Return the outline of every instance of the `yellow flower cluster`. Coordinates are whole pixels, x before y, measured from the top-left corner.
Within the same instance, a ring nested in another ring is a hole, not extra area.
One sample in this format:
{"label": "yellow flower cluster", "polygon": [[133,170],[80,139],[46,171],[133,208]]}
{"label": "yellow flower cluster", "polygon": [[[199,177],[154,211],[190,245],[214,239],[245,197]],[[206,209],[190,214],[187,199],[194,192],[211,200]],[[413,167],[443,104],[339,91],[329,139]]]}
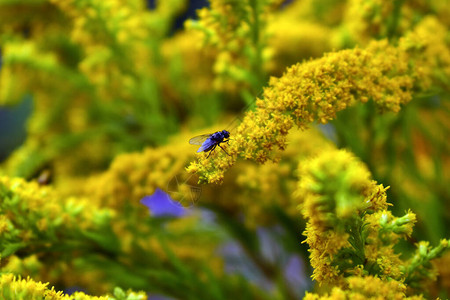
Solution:
{"label": "yellow flower cluster", "polygon": [[400,2],[391,1],[365,0],[350,0],[347,4],[348,8],[346,9],[342,27],[338,43],[340,47],[345,46],[354,46],[354,44],[365,45],[369,43],[373,38],[388,37],[394,33],[388,31],[396,29],[392,23],[397,16],[393,13],[395,9],[399,9]]}
{"label": "yellow flower cluster", "polygon": [[410,211],[401,217],[394,217],[387,207],[385,188],[370,180],[370,175],[366,167],[350,153],[342,150],[332,150],[324,152],[307,162],[302,162],[299,167],[299,182],[296,194],[301,202],[300,206],[307,223],[304,235],[309,246],[311,264],[314,269],[312,277],[320,283],[328,283],[344,289],[348,283],[346,277],[350,275],[371,275],[387,281],[392,279],[409,284],[414,283],[417,287],[424,279],[433,278],[434,273],[428,262],[441,255],[449,246],[447,240],[443,240],[436,248],[430,248],[428,242],[420,242],[417,246],[417,254],[408,260],[401,259],[394,249],[400,238],[408,238],[416,221],[416,215]]}
{"label": "yellow flower cluster", "polygon": [[[202,38],[185,32],[181,32],[176,34],[173,38],[165,41],[162,47],[161,52],[165,59],[164,64],[170,66],[170,68],[179,72],[177,79],[182,78],[182,82],[170,82],[170,78],[163,78],[162,82],[165,93],[172,98],[178,91],[179,85],[187,86],[187,88],[192,94],[193,102],[205,95],[211,92],[211,86],[213,85],[214,77],[212,68],[216,54],[213,49],[207,49],[199,48],[198,45],[202,43]],[[182,95],[176,95],[179,101],[185,100]]]}
{"label": "yellow flower cluster", "polygon": [[[303,214],[308,221],[304,235],[306,236],[305,242],[309,244],[311,253],[310,258],[314,271],[312,278],[320,282],[340,282],[342,270],[334,263],[335,257],[341,249],[352,247],[347,227],[358,228],[359,224],[354,220],[361,212],[370,207],[372,199],[377,199],[373,201],[379,206],[380,199],[379,194],[383,187],[378,187],[369,179],[370,175],[367,169],[349,153],[345,151],[333,150],[321,153],[318,157],[300,165],[299,170],[300,181],[298,185],[297,196],[300,200]],[[363,263],[359,260],[358,264]]]}
{"label": "yellow flower cluster", "polygon": [[287,9],[286,13],[283,11],[277,14],[268,22],[267,29],[269,37],[268,40],[268,49],[271,54],[270,59],[267,64],[266,68],[272,76],[279,76],[284,72],[286,67],[306,59],[321,57],[326,52],[331,51],[331,39],[332,29],[317,23],[307,21],[287,13],[292,11]]}
{"label": "yellow flower cluster", "polygon": [[[55,291],[53,286],[50,290],[48,287],[48,283],[35,282],[29,278],[25,279],[18,278],[11,274],[4,274],[0,276],[0,293],[1,299],[8,300],[20,300],[24,299],[29,300],[39,300],[43,299],[48,300],[116,300],[116,298],[112,296],[89,296],[82,292],[76,292],[71,295],[64,294],[62,291]],[[125,292],[119,289],[115,291],[115,297],[120,296],[119,299],[134,300],[147,300],[147,295],[143,292],[136,293],[131,291]]]}
{"label": "yellow flower cluster", "polygon": [[[222,154],[206,159],[206,155],[201,155],[198,161],[191,164],[188,169],[190,173],[199,173],[201,182],[218,183],[222,182],[225,172],[236,162],[238,155],[262,163],[268,160],[276,160],[271,151],[275,148],[284,149],[286,144],[286,135],[295,124],[302,129],[306,129],[313,122],[326,123],[335,118],[337,112],[357,103],[373,100],[381,111],[399,111],[402,104],[410,102],[415,86],[422,86],[422,80],[431,80],[429,71],[438,64],[433,60],[431,65],[425,64],[432,59],[423,59],[422,55],[433,49],[445,47],[445,33],[440,30],[432,32],[436,38],[426,40],[419,51],[409,52],[408,39],[402,40],[398,47],[392,46],[385,40],[372,42],[364,50],[359,48],[329,53],[322,58],[291,66],[281,78],[271,78],[269,87],[265,88],[263,98],[256,101],[257,110],[248,112],[227,146],[227,151],[230,155]],[[433,26],[423,26],[432,30],[443,28],[435,21]],[[442,69],[448,70],[447,60],[439,60]],[[448,51],[437,56],[447,58]],[[421,32],[424,27],[419,25],[416,30]],[[412,63],[418,64],[412,69]],[[413,31],[413,36],[419,33]]]}
{"label": "yellow flower cluster", "polygon": [[[99,293],[110,291],[112,287],[110,283],[106,282],[99,282],[97,278],[102,278],[104,275],[101,270],[90,268],[83,268],[79,271],[79,259],[72,255],[70,261],[65,262],[60,260],[56,261],[43,258],[42,252],[39,255],[35,254],[25,257],[20,257],[16,255],[13,255],[3,260],[2,272],[20,275],[23,277],[28,277],[45,282],[50,282],[56,286],[63,286],[67,287],[74,286],[81,286],[92,292]],[[54,252],[50,255],[55,256]]]}
{"label": "yellow flower cluster", "polygon": [[[68,277],[72,279],[67,281],[71,284],[75,284],[80,281],[80,277],[72,277],[75,270],[62,261],[56,267],[51,260],[46,263],[42,264],[30,255],[37,252],[42,254],[51,251],[61,251],[73,243],[78,244],[79,249],[92,247],[93,243],[90,234],[94,236],[106,228],[110,229],[110,221],[115,215],[114,211],[107,208],[101,208],[85,197],[63,197],[50,186],[41,186],[36,182],[27,182],[19,178],[0,177],[0,197],[2,201],[0,207],[0,242],[3,258],[6,259],[5,269],[12,272],[17,271],[25,275],[38,275],[41,280],[48,279],[54,281],[64,281]],[[82,281],[93,276],[87,271]],[[11,255],[16,253],[21,259]],[[72,269],[69,273],[67,269]],[[75,254],[72,259],[76,258]]]}
{"label": "yellow flower cluster", "polygon": [[433,86],[441,86],[448,90],[447,81],[450,76],[450,48],[448,44],[443,41],[447,41],[448,29],[444,26],[434,17],[429,16],[423,19],[421,23],[417,25],[414,31],[407,33],[404,37],[400,39],[399,47],[414,57],[414,67],[416,75],[416,84],[423,90],[429,89]]}
{"label": "yellow flower cluster", "polygon": [[447,17],[444,17],[444,12],[449,10],[450,6],[446,3],[437,0],[427,1],[391,1],[369,0],[351,0],[347,1],[343,21],[337,29],[333,38],[333,45],[339,48],[346,47],[352,47],[355,45],[367,45],[372,39],[379,39],[383,37],[391,39],[396,39],[406,33],[417,24],[418,20],[424,17],[431,11],[436,11],[439,22],[446,22]]}
{"label": "yellow flower cluster", "polygon": [[[72,20],[73,25],[70,38],[73,42],[81,46],[84,51],[84,56],[78,67],[99,90],[103,99],[121,97],[125,99],[130,99],[131,89],[136,88],[137,83],[133,77],[137,74],[148,74],[148,69],[150,65],[151,54],[146,44],[149,34],[148,26],[145,20],[151,17],[145,9],[143,2],[114,0],[110,1],[79,1],[75,0],[67,1],[51,0],[50,2],[56,6],[67,16]],[[125,55],[133,52],[133,56]]]}
{"label": "yellow flower cluster", "polygon": [[418,295],[408,297],[405,295],[406,287],[402,282],[394,280],[386,281],[374,276],[366,276],[362,277],[356,276],[352,276],[345,279],[346,283],[346,288],[334,287],[330,293],[322,296],[312,293],[307,293],[303,300],[335,300],[358,299],[376,300],[381,299],[412,300],[419,300],[424,299],[422,296]]}
{"label": "yellow flower cluster", "polygon": [[209,8],[201,8],[198,13],[199,17],[198,21],[189,20],[186,24],[187,28],[197,31],[203,38],[205,45],[217,50],[216,60],[213,67],[215,73],[217,77],[214,83],[215,87],[220,90],[237,91],[238,87],[253,88],[259,88],[263,74],[263,66],[268,58],[265,54],[267,39],[267,34],[265,28],[270,11],[277,7],[282,2],[278,0],[271,0],[267,1],[255,0],[238,1],[212,0]]}
{"label": "yellow flower cluster", "polygon": [[366,215],[364,219],[368,232],[364,253],[367,260],[367,264],[370,265],[377,266],[381,276],[385,276],[389,278],[395,278],[399,279],[403,277],[402,267],[403,263],[395,252],[394,247],[402,236],[404,238],[410,236],[417,218],[414,213],[408,212],[402,217],[394,217],[390,211],[385,210],[381,210],[371,214]]}
{"label": "yellow flower cluster", "polygon": [[325,53],[334,50],[339,50],[343,48],[338,43],[333,41],[340,38],[340,33],[333,28],[341,21],[345,5],[342,1],[304,0],[302,1],[292,1],[283,9],[276,11],[268,21],[267,25],[268,45],[268,52],[270,55],[270,60],[266,67],[270,76],[280,76],[285,71],[287,67],[299,62],[313,58],[321,57]]}
{"label": "yellow flower cluster", "polygon": [[[2,231],[2,235],[9,234],[18,234],[17,230],[13,230],[13,224],[20,225],[19,230],[24,230],[18,235],[22,241],[28,241],[33,238],[38,238],[43,234],[50,236],[54,235],[56,230],[69,233],[77,228],[82,230],[95,228],[102,220],[107,219],[112,215],[112,211],[104,208],[102,209],[86,198],[77,198],[73,197],[65,198],[61,198],[58,193],[48,186],[41,186],[36,182],[27,182],[20,178],[11,178],[3,176],[0,179],[0,191],[3,201],[1,207],[2,227],[6,231]],[[30,231],[33,227],[37,231],[33,233]],[[63,231],[59,227],[65,228]]]}
{"label": "yellow flower cluster", "polygon": [[345,13],[346,3],[339,0],[292,0],[289,4],[285,6],[283,14],[286,14],[288,18],[292,19],[296,19],[318,23],[323,24],[328,27],[338,24],[342,21],[343,15]]}

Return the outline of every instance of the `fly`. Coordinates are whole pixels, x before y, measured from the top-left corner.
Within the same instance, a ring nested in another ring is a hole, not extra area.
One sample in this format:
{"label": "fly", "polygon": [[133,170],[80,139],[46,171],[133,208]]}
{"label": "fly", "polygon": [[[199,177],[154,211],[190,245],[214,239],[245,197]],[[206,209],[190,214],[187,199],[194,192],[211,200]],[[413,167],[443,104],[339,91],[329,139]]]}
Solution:
{"label": "fly", "polygon": [[228,143],[230,134],[228,131],[224,130],[220,131],[219,131],[212,134],[207,134],[201,135],[194,137],[189,140],[189,143],[193,145],[201,145],[197,152],[206,152],[210,151],[207,157],[208,159],[210,155],[214,149],[218,146],[228,155],[230,155],[225,151],[226,150],[219,145],[222,143]]}
{"label": "fly", "polygon": [[[247,106],[242,109],[240,114],[226,127],[229,131],[226,130],[218,131],[214,133],[201,135],[194,137],[189,140],[189,143],[193,145],[202,145],[196,152],[209,152],[207,157],[208,159],[212,152],[218,145],[228,156],[229,154],[225,151],[226,150],[219,145],[222,143],[228,143],[230,134],[229,130],[230,131],[234,132],[233,129],[235,129],[242,120],[239,116],[248,110],[254,108],[256,101],[263,92],[262,90],[258,96],[254,98],[248,95],[247,96]],[[254,99],[250,100],[250,97]]]}

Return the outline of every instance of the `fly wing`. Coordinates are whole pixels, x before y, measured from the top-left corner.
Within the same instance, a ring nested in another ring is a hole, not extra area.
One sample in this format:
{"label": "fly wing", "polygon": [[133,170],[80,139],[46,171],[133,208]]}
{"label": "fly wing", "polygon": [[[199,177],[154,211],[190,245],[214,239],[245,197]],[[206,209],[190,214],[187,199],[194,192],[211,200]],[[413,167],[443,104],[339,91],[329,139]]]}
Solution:
{"label": "fly wing", "polygon": [[216,142],[210,139],[207,139],[201,146],[197,151],[197,153],[199,152],[206,151],[208,150],[216,144]]}
{"label": "fly wing", "polygon": [[189,144],[196,145],[201,145],[213,134],[205,134],[203,135],[195,136],[189,140]]}

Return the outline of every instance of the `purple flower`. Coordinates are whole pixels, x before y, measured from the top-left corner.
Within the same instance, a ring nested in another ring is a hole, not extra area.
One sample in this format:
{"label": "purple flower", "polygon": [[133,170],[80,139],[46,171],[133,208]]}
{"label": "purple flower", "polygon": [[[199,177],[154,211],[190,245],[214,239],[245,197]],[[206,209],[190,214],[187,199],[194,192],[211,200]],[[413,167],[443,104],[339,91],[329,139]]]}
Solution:
{"label": "purple flower", "polygon": [[302,260],[298,255],[293,254],[289,256],[289,257],[283,268],[283,273],[284,277],[287,281],[292,290],[300,297],[300,295],[304,294],[306,289],[310,288],[308,279],[305,273],[305,269],[304,264]]}
{"label": "purple flower", "polygon": [[71,295],[75,293],[76,292],[80,292],[89,293],[86,290],[78,286],[72,286],[70,287],[69,287],[65,289],[64,288],[64,293],[68,295]]}
{"label": "purple flower", "polygon": [[185,215],[187,211],[180,203],[171,199],[169,195],[162,190],[157,188],[153,194],[149,196],[145,196],[145,197],[141,199],[140,203],[144,205],[149,208],[150,214],[154,217],[181,217]]}

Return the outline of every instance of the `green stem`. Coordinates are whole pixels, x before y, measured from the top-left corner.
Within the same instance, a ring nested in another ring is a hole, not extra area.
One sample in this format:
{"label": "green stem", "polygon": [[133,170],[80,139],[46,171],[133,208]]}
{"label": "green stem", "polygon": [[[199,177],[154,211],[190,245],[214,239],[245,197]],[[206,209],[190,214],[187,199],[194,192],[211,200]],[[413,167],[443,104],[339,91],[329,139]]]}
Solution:
{"label": "green stem", "polygon": [[417,282],[428,275],[431,276],[431,272],[430,270],[431,266],[429,262],[431,260],[441,256],[446,251],[450,248],[449,240],[443,239],[437,247],[430,249],[427,244],[419,244],[416,254],[412,259],[408,265],[405,271],[405,283],[408,284],[415,282]]}
{"label": "green stem", "polygon": [[365,242],[363,238],[362,226],[360,221],[357,221],[355,225],[350,228],[350,236],[351,234],[349,241],[355,250],[355,254],[358,259],[359,260],[355,263],[358,265],[364,265],[365,261],[365,253],[364,246]]}
{"label": "green stem", "polygon": [[398,1],[394,1],[393,5],[394,5],[393,11],[391,17],[388,21],[388,24],[386,32],[386,37],[390,40],[394,37],[396,32],[401,15],[401,8],[403,4],[404,0],[396,0]]}
{"label": "green stem", "polygon": [[262,66],[263,63],[262,58],[262,51],[263,45],[261,45],[260,31],[261,31],[260,9],[259,0],[249,0],[251,11],[251,20],[250,22],[252,42],[255,52],[255,56],[251,59],[252,65],[251,67],[255,78],[254,82],[252,82],[254,92],[257,92],[264,80],[264,76]]}

